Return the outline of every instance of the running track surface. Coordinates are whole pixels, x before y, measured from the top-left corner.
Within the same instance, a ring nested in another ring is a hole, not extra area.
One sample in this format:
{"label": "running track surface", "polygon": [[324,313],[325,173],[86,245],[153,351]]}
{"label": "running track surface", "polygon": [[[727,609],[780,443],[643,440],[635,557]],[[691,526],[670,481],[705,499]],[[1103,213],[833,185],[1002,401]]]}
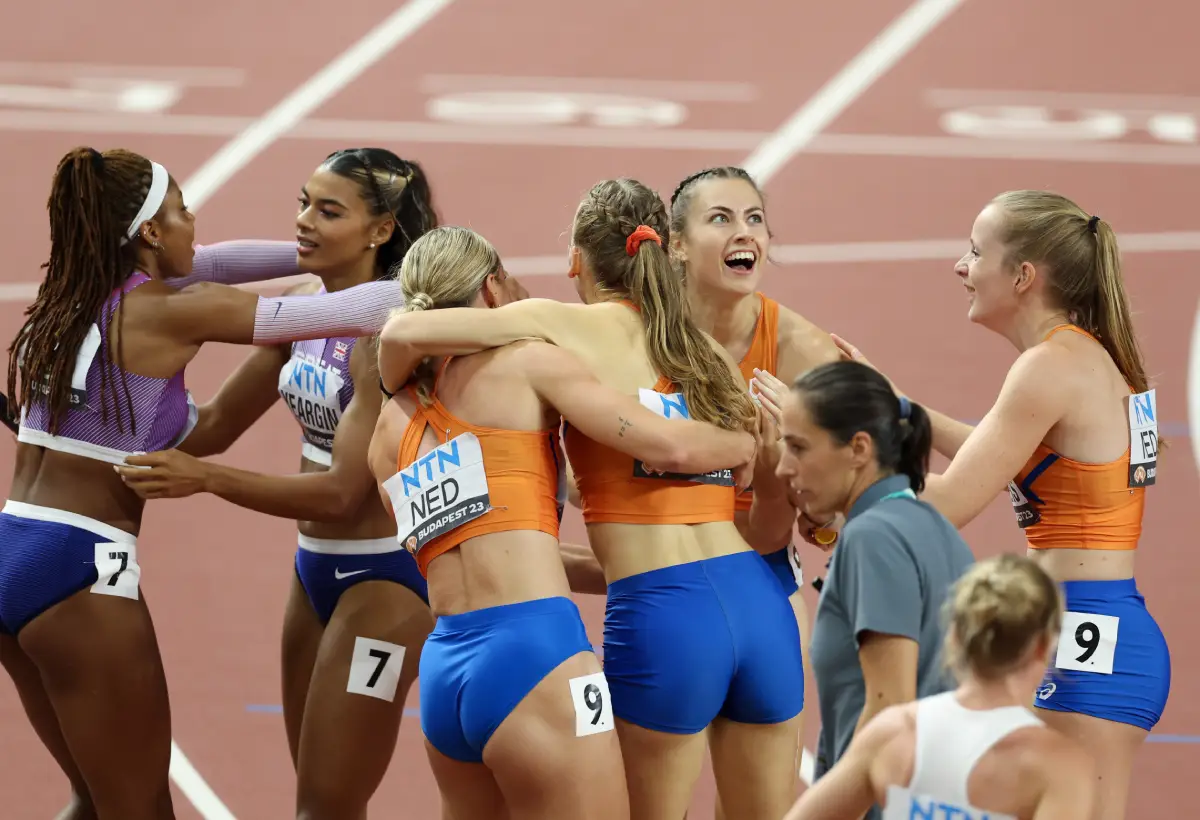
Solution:
{"label": "running track surface", "polygon": [[[44,0],[43,12],[0,34],[0,125],[7,196],[0,238],[7,255],[0,291],[0,332],[10,339],[32,294],[48,244],[44,201],[57,158],[74,144],[133,148],[168,165],[199,212],[199,242],[245,237],[292,238],[295,193],[324,155],[338,147],[378,143],[426,164],[445,222],[470,225],[491,239],[536,296],[575,299],[562,270],[567,229],[580,195],[600,178],[629,174],[669,195],[677,180],[702,166],[747,162],[765,178],[780,267],[767,272],[766,292],[859,346],[917,399],[969,420],[985,413],[1014,354],[1003,342],[966,322],[964,295],[952,272],[976,212],[991,195],[1012,187],[1047,187],[1066,192],[1128,236],[1126,274],[1148,360],[1159,387],[1160,428],[1178,444],[1160,462],[1159,485],[1150,493],[1138,582],[1173,647],[1174,692],[1154,738],[1137,759],[1130,817],[1152,816],[1184,802],[1200,733],[1187,593],[1195,557],[1187,541],[1198,485],[1186,424],[1187,347],[1199,292],[1190,266],[1200,245],[1191,203],[1198,185],[1196,65],[1186,2],[1152,18],[1117,0],[923,2],[887,49],[863,52],[908,7],[908,0],[860,0],[853,4],[746,0],[734,7],[711,0],[611,1],[603,7],[530,0],[426,2],[369,46],[378,62],[331,75],[266,124],[260,152],[233,151],[234,164],[203,167],[216,152],[393,14],[399,4],[373,0],[329,6],[262,0],[255,6],[223,0],[188,10],[147,10],[125,0],[93,5]],[[278,704],[278,640],[295,542],[295,526],[202,496],[150,505],[142,537],[144,592],[154,612],[171,689],[175,739],[210,790],[175,791],[180,818],[284,818],[291,812],[293,780]],[[7,818],[49,818],[63,805],[67,785],[28,727],[6,677],[0,685],[0,779]],[[374,802],[378,816],[436,817],[437,800],[416,717],[409,713],[387,778]],[[223,458],[233,464],[277,473],[298,467],[298,431],[279,405]],[[1001,497],[965,533],[980,556],[1023,547],[1006,501]],[[189,388],[208,397],[247,351],[211,344],[189,369]],[[593,641],[602,643],[602,599],[579,598]],[[706,771],[691,816],[711,816],[712,780]],[[585,538],[578,514],[569,512],[563,539]],[[823,573],[824,560],[813,550],[803,557],[808,576]],[[820,91],[858,56],[858,70]],[[780,151],[754,152],[772,134]],[[14,443],[4,436],[0,448],[10,464]],[[816,739],[816,717],[809,717],[807,746]],[[797,129],[779,131],[803,107]]]}

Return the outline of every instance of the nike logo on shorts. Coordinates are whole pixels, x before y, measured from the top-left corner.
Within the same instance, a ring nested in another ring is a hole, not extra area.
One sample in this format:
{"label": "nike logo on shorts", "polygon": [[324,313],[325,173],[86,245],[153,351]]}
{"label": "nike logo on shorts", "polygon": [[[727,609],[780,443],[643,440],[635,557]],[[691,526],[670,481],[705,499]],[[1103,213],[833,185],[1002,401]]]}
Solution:
{"label": "nike logo on shorts", "polygon": [[343,573],[339,570],[335,568],[335,579],[340,580],[359,574],[369,572],[369,569],[360,570]]}

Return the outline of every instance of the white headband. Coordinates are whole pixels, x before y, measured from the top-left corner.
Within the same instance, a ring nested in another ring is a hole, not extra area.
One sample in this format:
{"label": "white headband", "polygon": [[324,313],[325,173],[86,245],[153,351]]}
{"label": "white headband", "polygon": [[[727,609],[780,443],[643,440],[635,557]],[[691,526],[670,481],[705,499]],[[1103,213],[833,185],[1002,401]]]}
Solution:
{"label": "white headband", "polygon": [[169,175],[165,168],[156,162],[151,161],[152,173],[152,180],[146,197],[140,209],[127,230],[127,237],[122,244],[135,238],[138,234],[143,223],[153,218],[163,204],[168,189]]}

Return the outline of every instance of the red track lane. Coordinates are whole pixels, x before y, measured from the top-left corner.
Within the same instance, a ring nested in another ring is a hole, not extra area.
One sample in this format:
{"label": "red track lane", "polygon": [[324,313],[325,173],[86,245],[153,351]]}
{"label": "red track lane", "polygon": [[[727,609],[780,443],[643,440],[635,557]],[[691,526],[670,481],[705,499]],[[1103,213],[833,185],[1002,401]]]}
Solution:
{"label": "red track lane", "polygon": [[[531,0],[495,5],[459,0],[310,116],[335,133],[302,127],[266,150],[205,205],[198,222],[198,240],[292,236],[295,192],[328,151],[357,142],[383,144],[426,165],[444,220],[480,229],[506,257],[565,255],[566,232],[580,195],[599,178],[633,175],[668,196],[678,179],[699,167],[743,160],[759,138],[777,127],[908,3],[886,0],[788,10],[768,0],[741,3],[736,20],[715,0],[647,5],[626,0],[607,4],[602,15]],[[295,540],[295,527],[204,496],[150,506],[143,531],[144,589],[155,616],[171,688],[175,738],[208,783],[239,818],[287,817],[294,783],[279,714],[246,712],[247,704],[278,704],[278,641]],[[825,131],[829,134],[943,136],[928,89],[1187,94],[1196,63],[1178,16],[1133,21],[1118,2],[1014,5],[970,0]],[[1062,189],[1128,233],[1195,229],[1186,204],[1197,181],[1191,167],[1006,160],[834,155],[821,136],[769,183],[772,224],[783,243],[964,238],[980,205],[1000,189],[1029,186]],[[78,8],[57,0],[40,9],[63,11],[69,24],[0,32],[0,53],[13,60],[243,68],[247,76],[239,88],[190,88],[171,114],[257,117],[386,16],[396,4],[374,0],[313,11],[279,2],[256,5],[260,25],[249,25],[244,4],[219,3],[200,10],[147,13],[126,2]],[[764,289],[824,326],[851,339],[918,399],[961,417],[978,417],[989,405],[1013,356],[1003,342],[970,325],[949,258],[942,261],[800,265],[770,271]],[[458,143],[422,130],[435,75],[611,79],[633,97],[639,80],[747,84],[757,92],[746,100],[689,101],[682,129],[727,132],[718,148],[530,146],[497,126],[491,146],[476,135]],[[0,226],[8,257],[3,282],[34,282],[46,252],[45,193],[55,161],[73,144],[126,145],[161,160],[182,181],[233,134],[178,136],[114,133],[2,130],[0,142],[12,158],[6,181],[25,195]],[[1160,733],[1200,734],[1190,675],[1197,653],[1184,643],[1185,599],[1170,595],[1192,557],[1180,542],[1186,508],[1199,487],[1186,440],[1178,439],[1149,503],[1139,584],[1172,643],[1176,685]],[[1186,417],[1184,373],[1197,287],[1180,272],[1195,256],[1159,253],[1128,256],[1128,279],[1152,373],[1159,374],[1161,418],[1181,423]],[[0,685],[0,788],[12,817],[49,817],[60,807],[66,785],[24,721],[10,683]],[[418,718],[408,717],[394,762],[373,806],[379,816],[436,817],[437,792],[424,759]],[[1139,755],[1130,818],[1180,803],[1192,746],[1150,745]],[[269,473],[296,469],[298,432],[281,405],[220,460]],[[965,532],[981,555],[1021,548],[1019,533],[1002,498]],[[208,397],[248,351],[213,344],[189,367],[189,388]],[[115,36],[92,38],[96,32],[136,29],[143,18],[148,32],[122,61],[112,57]],[[575,299],[565,276],[527,277],[534,295]],[[603,599],[578,598],[594,644],[602,644]],[[0,303],[0,334],[11,339],[25,302]],[[693,802],[693,817],[711,816],[712,782],[707,772]],[[824,556],[807,548],[803,561],[809,578],[824,574]],[[564,541],[586,538],[573,509],[564,521]],[[808,745],[816,738],[815,696],[810,679]],[[177,792],[179,817],[198,816]],[[0,437],[0,453],[11,463],[13,442]],[[404,126],[377,133],[378,122]]]}

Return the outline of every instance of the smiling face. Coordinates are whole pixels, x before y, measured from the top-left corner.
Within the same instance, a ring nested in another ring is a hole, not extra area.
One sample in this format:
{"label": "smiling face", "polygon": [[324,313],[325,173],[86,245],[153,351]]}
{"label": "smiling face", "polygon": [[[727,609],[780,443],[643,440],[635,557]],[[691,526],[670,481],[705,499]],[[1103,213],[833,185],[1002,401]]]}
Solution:
{"label": "smiling face", "polygon": [[753,184],[742,178],[714,178],[699,179],[688,188],[681,230],[674,233],[672,250],[676,260],[684,266],[690,283],[698,285],[706,291],[742,295],[755,293],[760,286],[763,266],[769,250],[770,238],[763,201]]}
{"label": "smiling face", "polygon": [[1015,285],[1020,266],[1014,265],[1003,242],[1005,225],[1003,207],[993,203],[983,209],[974,222],[970,236],[971,248],[957,263],[955,270],[966,290],[969,306],[968,316],[971,321],[994,329],[1009,324],[1020,305],[1019,294]]}
{"label": "smiling face", "polygon": [[322,166],[315,171],[301,191],[299,211],[296,218],[298,263],[301,270],[318,274],[324,272],[349,269],[375,254],[375,249],[388,240],[394,228],[394,220],[391,215],[373,216],[364,201],[359,183]]}

